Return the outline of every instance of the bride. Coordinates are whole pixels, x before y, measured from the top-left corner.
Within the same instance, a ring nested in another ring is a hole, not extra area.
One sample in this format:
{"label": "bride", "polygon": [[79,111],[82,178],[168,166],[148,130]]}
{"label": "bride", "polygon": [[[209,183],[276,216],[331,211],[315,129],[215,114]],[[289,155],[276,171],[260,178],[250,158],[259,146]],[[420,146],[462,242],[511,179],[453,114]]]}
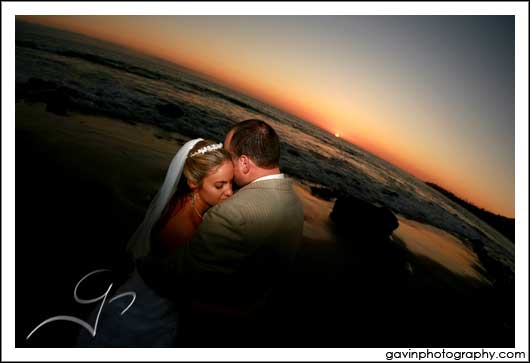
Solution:
{"label": "bride", "polygon": [[[222,144],[202,139],[195,139],[185,143],[172,160],[161,188],[150,204],[144,219],[129,241],[127,247],[128,252],[135,258],[151,254],[168,254],[191,239],[201,222],[203,215],[208,208],[221,202],[232,195],[233,167],[230,154],[222,148]],[[156,294],[149,288],[135,270],[132,275],[116,292],[115,297],[133,292],[135,296],[133,303],[127,298],[112,299],[91,313],[89,321],[94,322],[94,332],[82,329],[78,339],[78,347],[174,347],[177,340],[178,315],[175,303]]]}

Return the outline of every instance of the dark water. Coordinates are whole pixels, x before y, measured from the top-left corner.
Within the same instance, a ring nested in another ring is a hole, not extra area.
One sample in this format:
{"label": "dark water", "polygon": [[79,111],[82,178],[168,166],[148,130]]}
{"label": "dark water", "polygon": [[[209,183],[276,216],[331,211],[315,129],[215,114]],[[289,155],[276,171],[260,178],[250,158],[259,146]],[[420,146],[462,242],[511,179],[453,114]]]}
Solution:
{"label": "dark water", "polygon": [[[282,169],[292,176],[385,206],[406,217],[429,224],[456,235],[465,243],[480,243],[481,251],[513,272],[514,260],[514,245],[480,220],[412,176],[381,159],[298,118],[259,101],[215,83],[207,78],[175,65],[83,36],[18,21],[16,25],[16,99],[47,102],[49,111],[66,115],[77,112],[108,116],[129,122],[150,124],[188,136],[223,140],[226,132],[233,123],[248,118],[260,118],[271,124],[278,132],[282,141]],[[71,208],[83,203],[85,214],[59,221],[62,230],[60,244],[31,242],[32,248],[26,251],[21,241],[17,241],[17,262],[22,258],[35,271],[50,269],[57,280],[67,280],[72,290],[50,286],[38,286],[35,295],[43,297],[53,295],[63,300],[72,300],[72,291],[80,276],[70,276],[64,271],[88,271],[99,266],[76,262],[75,258],[64,260],[61,265],[50,266],[39,256],[54,255],[77,255],[75,243],[69,244],[67,235],[80,239],[80,231],[74,228],[79,218],[96,219],[98,224],[107,223],[109,230],[121,220],[116,208],[94,204],[107,194],[112,201],[110,190],[94,190],[90,180],[81,180],[77,175],[60,175],[68,172],[55,165],[53,155],[44,155],[37,168],[40,173],[53,173],[65,178],[75,179],[77,184],[66,190],[51,183],[40,184],[49,207],[39,206],[44,213],[64,213],[64,205],[58,210],[53,209],[53,193],[73,196]],[[374,290],[380,304],[378,322],[393,316],[392,327],[385,334],[387,344],[392,336],[399,343],[400,324],[406,324],[408,315],[400,312],[415,310],[422,315],[430,312],[426,305],[410,307],[410,300],[389,302],[394,309],[387,308],[386,294]],[[92,259],[115,264],[120,246],[104,254],[113,241],[126,241],[128,236],[116,234],[103,237],[94,231],[81,231],[83,243],[93,243],[93,256],[84,256],[84,262]],[[333,307],[328,304],[329,316],[315,314],[310,308],[300,307],[296,322],[302,328],[291,334],[301,334],[299,341],[301,345],[311,337],[311,324],[336,327],[342,316],[333,315]],[[30,162],[37,150],[27,150],[24,145],[38,145],[38,140],[17,132],[17,177],[27,178],[18,167]],[[336,346],[377,346],[377,336],[382,333],[380,324],[363,339],[362,331],[353,332],[357,343],[345,337],[337,341],[337,335],[332,335]],[[49,316],[67,313],[42,298],[40,311],[29,311],[23,317],[28,321],[38,322]],[[328,298],[341,304],[359,302],[353,289],[346,294]],[[24,289],[32,280],[27,274],[21,284],[17,282],[17,296],[27,300],[28,293]],[[33,201],[17,193],[17,208],[31,208]],[[45,232],[57,227],[36,220],[30,227]],[[416,341],[428,345],[443,337],[441,333],[430,340],[419,334],[414,335]],[[425,303],[443,300],[443,293],[433,291]],[[26,220],[17,220],[17,230],[28,228]],[[39,343],[45,346],[53,345],[53,338]],[[326,286],[326,281],[315,277],[320,287]],[[302,302],[304,296],[301,292],[294,301]],[[470,324],[476,326],[479,322],[475,316]],[[356,321],[347,321],[348,326],[355,327]],[[363,327],[371,326],[366,316]],[[20,333],[19,344],[25,344]],[[493,336],[491,344],[499,343]],[[86,191],[80,197],[79,188]],[[449,298],[447,304],[455,304]]]}

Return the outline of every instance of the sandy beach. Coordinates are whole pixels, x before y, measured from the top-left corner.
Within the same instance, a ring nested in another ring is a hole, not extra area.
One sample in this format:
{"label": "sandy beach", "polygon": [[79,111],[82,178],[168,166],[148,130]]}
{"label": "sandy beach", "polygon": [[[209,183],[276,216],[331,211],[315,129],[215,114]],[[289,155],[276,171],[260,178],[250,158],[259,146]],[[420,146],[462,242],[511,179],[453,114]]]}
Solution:
{"label": "sandy beach", "polygon": [[[173,155],[188,138],[178,133],[165,131],[153,126],[122,120],[78,114],[61,116],[47,112],[45,104],[20,102],[16,104],[16,213],[17,333],[17,346],[69,346],[75,339],[77,326],[59,323],[26,341],[25,337],[38,323],[51,316],[59,314],[86,316],[93,307],[76,304],[72,299],[72,292],[77,281],[87,273],[100,268],[111,268],[115,273],[113,282],[118,285],[131,266],[124,257],[124,246],[143,216],[144,211],[160,185]],[[481,315],[486,307],[471,315],[476,303],[466,292],[461,295],[447,295],[447,290],[438,290],[450,284],[459,284],[458,294],[470,287],[487,286],[488,282],[480,274],[479,261],[469,250],[453,241],[451,253],[445,250],[442,239],[428,251],[419,233],[405,248],[396,241],[392,246],[423,274],[421,278],[406,280],[417,285],[389,286],[386,273],[391,272],[380,257],[385,251],[377,250],[368,256],[362,241],[355,240],[355,230],[348,238],[337,235],[335,225],[328,219],[335,202],[317,197],[311,193],[311,184],[298,179],[295,188],[304,205],[304,239],[291,280],[291,288],[279,305],[277,320],[290,322],[280,335],[287,346],[314,346],[316,340],[324,346],[397,346],[411,342],[417,345],[435,345],[489,343],[496,345],[509,344],[513,337],[487,336],[498,323],[494,318],[488,331],[480,332],[485,322]],[[422,225],[409,220],[395,235],[404,240]],[[464,317],[468,317],[467,328],[451,336],[445,334],[446,329],[452,329],[451,323]],[[443,306],[448,309],[446,313],[432,318],[430,325],[422,317]],[[356,330],[346,336],[339,332],[339,324],[346,324]],[[47,296],[35,307],[30,295]],[[278,340],[263,341],[264,346],[283,344]],[[432,334],[426,337],[420,329],[430,329]],[[476,336],[466,340],[467,331],[472,331]],[[453,270],[443,267],[443,263],[454,266]],[[333,333],[321,334],[327,329],[332,329]],[[398,289],[412,288],[405,293]],[[392,309],[386,304],[390,297]],[[487,297],[490,292],[479,292]],[[420,291],[413,287],[426,288]]]}
{"label": "sandy beach", "polygon": [[[189,138],[148,125],[101,117],[82,115],[61,116],[46,112],[46,104],[18,102],[16,106],[16,134],[17,190],[25,192],[17,194],[17,280],[23,285],[50,292],[56,298],[24,317],[17,331],[17,341],[24,345],[23,337],[36,322],[46,317],[52,305],[72,308],[82,314],[87,312],[87,307],[74,305],[65,295],[71,291],[76,281],[86,273],[98,268],[109,268],[121,271],[129,267],[123,257],[125,243],[143,217],[145,209],[163,181],[167,167],[178,148]],[[313,243],[333,245],[332,235],[326,220],[333,204],[316,198],[302,184],[296,184],[296,190],[303,200],[306,211],[304,236]],[[31,338],[33,344],[51,344],[47,336]],[[37,169],[30,171],[22,166],[32,164],[37,157]],[[26,301],[27,292],[18,289],[19,301]],[[30,206],[41,211],[38,220],[32,220],[34,212]],[[31,242],[36,240],[42,241],[35,249]],[[124,276],[116,274],[117,281]],[[26,228],[30,224],[35,228]],[[55,281],[50,287],[49,281]]]}

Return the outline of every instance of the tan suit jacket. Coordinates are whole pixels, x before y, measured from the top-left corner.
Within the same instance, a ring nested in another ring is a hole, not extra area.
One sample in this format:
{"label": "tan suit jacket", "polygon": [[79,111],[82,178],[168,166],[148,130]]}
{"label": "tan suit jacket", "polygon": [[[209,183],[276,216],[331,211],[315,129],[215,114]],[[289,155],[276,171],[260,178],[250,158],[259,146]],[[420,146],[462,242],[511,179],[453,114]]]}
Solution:
{"label": "tan suit jacket", "polygon": [[292,179],[274,179],[254,182],[244,187],[224,202],[211,208],[206,214],[194,238],[168,258],[159,261],[151,257],[138,260],[138,270],[148,285],[161,295],[172,297],[177,300],[184,294],[190,295],[194,299],[217,303],[229,303],[235,305],[244,305],[258,299],[269,292],[280,281],[287,271],[301,239],[303,226],[303,209],[300,201],[292,188]]}

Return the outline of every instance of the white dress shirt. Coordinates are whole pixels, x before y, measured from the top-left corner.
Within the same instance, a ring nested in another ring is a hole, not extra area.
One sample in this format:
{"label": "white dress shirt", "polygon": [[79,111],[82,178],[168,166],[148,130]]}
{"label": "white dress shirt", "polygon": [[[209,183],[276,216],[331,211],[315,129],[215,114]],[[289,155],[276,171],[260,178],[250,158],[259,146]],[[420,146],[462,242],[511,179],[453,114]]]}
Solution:
{"label": "white dress shirt", "polygon": [[267,180],[278,179],[284,179],[285,177],[283,173],[279,174],[270,175],[258,178],[251,182],[252,183],[259,181]]}

